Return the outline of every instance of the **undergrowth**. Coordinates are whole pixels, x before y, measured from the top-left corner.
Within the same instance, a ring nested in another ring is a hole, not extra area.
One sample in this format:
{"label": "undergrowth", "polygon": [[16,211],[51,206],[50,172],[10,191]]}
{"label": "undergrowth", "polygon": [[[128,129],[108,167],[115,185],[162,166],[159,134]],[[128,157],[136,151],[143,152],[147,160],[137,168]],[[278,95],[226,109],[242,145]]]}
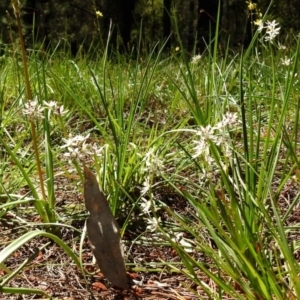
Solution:
{"label": "undergrowth", "polygon": [[[162,262],[172,270],[182,272],[212,299],[221,299],[227,295],[238,299],[300,299],[299,264],[295,256],[299,251],[299,223],[288,221],[298,209],[299,192],[292,198],[286,198],[287,187],[294,185],[298,191],[299,175],[298,144],[299,140],[299,75],[297,71],[299,55],[299,41],[296,46],[278,44],[271,31],[279,24],[269,22],[257,31],[248,50],[242,53],[220,55],[216,46],[210,45],[204,54],[172,53],[167,57],[162,54],[165,45],[157,45],[146,58],[138,52],[135,60],[118,54],[112,56],[107,52],[93,60],[80,56],[74,58],[56,51],[41,58],[40,48],[25,54],[29,75],[23,74],[24,64],[15,52],[1,60],[0,91],[1,98],[0,157],[0,222],[9,216],[17,220],[23,219],[20,226],[30,231],[13,240],[7,240],[1,244],[0,267],[4,272],[0,284],[0,291],[11,293],[40,293],[34,289],[20,289],[9,286],[9,281],[20,273],[27,263],[14,270],[9,270],[4,261],[19,248],[38,236],[45,236],[58,243],[84,272],[80,252],[73,252],[60,236],[61,228],[73,224],[57,211],[56,182],[61,176],[72,180],[72,189],[82,194],[82,162],[95,170],[102,190],[107,195],[112,212],[118,219],[122,235],[133,228],[136,219],[144,221],[143,232],[152,232],[154,238],[174,248],[181,259],[181,264],[175,266],[169,262]],[[190,211],[175,211],[170,203],[179,199],[185,202]],[[197,253],[202,253],[209,258],[209,264],[197,259]],[[199,279],[199,273],[206,275],[214,284]],[[83,203],[77,203],[77,211],[83,211]]]}

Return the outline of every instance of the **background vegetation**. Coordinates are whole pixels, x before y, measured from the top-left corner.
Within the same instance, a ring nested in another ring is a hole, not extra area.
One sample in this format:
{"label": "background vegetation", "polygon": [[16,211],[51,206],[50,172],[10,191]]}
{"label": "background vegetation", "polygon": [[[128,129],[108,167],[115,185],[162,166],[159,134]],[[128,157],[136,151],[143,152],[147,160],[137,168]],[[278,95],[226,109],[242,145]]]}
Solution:
{"label": "background vegetation", "polygon": [[[82,50],[87,53],[91,47],[95,52],[104,50],[111,22],[114,28],[111,44],[123,51],[131,51],[133,47],[137,45],[140,29],[142,25],[142,43],[145,48],[153,46],[156,42],[166,40],[173,31],[172,37],[167,44],[166,49],[178,46],[178,37],[174,34],[175,30],[173,16],[176,16],[178,31],[186,50],[191,51],[195,48],[203,51],[214,35],[217,21],[218,0],[191,0],[187,1],[171,0],[130,0],[126,1],[118,0],[109,1],[99,0],[49,1],[45,0],[41,1],[26,0],[21,2],[22,7],[21,13],[26,39],[27,46],[31,48],[33,44],[43,44],[43,49],[54,48],[60,43],[69,45],[73,55]],[[220,4],[220,13],[219,40],[225,49],[229,40],[231,48],[239,49],[243,45],[248,46],[252,38],[251,22],[253,18],[244,0],[222,0]],[[281,35],[283,40],[289,36],[298,32],[300,28],[299,14],[300,0],[292,0],[284,1],[274,0],[268,14],[269,18],[278,20],[282,26]],[[3,0],[0,4],[0,9],[2,13],[0,27],[2,47],[4,43],[14,42],[16,38],[16,24],[9,0]],[[270,0],[258,0],[252,2],[257,4],[261,11],[265,12],[270,3]],[[101,12],[102,17],[98,16],[96,12]]]}

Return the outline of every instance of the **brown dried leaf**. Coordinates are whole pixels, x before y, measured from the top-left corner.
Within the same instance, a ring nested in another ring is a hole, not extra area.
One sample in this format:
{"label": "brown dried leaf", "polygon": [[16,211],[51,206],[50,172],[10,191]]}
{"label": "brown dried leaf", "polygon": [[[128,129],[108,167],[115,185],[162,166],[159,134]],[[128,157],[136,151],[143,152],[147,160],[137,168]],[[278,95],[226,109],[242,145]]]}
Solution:
{"label": "brown dried leaf", "polygon": [[119,229],[110,209],[105,196],[100,190],[96,177],[85,165],[84,167],[84,175],[85,179],[84,190],[85,205],[90,214],[87,220],[87,230],[90,243],[93,252],[101,271],[111,283],[119,287],[126,289],[128,288],[127,281],[126,270],[123,255]]}
{"label": "brown dried leaf", "polygon": [[94,290],[98,290],[99,292],[99,290],[106,291],[107,289],[107,287],[101,283],[99,282],[94,282],[92,285],[92,289]]}

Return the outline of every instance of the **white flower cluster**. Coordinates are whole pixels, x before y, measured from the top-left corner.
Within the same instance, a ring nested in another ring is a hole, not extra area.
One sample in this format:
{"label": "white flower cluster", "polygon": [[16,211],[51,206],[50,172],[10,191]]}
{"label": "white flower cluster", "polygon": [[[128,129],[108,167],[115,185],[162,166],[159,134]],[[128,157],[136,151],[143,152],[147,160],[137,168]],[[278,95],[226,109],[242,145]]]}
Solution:
{"label": "white flower cluster", "polygon": [[81,160],[82,159],[92,155],[101,156],[102,154],[103,147],[99,148],[95,143],[91,144],[90,145],[87,141],[90,135],[89,134],[85,136],[81,135],[72,136],[71,134],[70,134],[68,139],[64,139],[62,140],[66,143],[60,148],[68,150],[64,153],[64,157],[68,159],[70,163],[73,160],[77,159]]}
{"label": "white flower cluster", "polygon": [[44,101],[44,109],[48,109],[48,112],[58,116],[63,116],[67,114],[68,112],[68,110],[65,110],[63,105],[58,105],[56,101],[50,101],[48,102]]}
{"label": "white flower cluster", "polygon": [[173,242],[181,245],[187,253],[191,253],[194,252],[194,247],[195,247],[192,243],[192,241],[185,238],[185,233],[183,232],[178,232],[173,236],[175,237],[171,238]]}
{"label": "white flower cluster", "polygon": [[31,120],[32,119],[40,120],[44,118],[44,108],[43,106],[39,104],[37,99],[33,100],[31,100],[24,104],[24,108],[25,107],[22,111],[22,112],[24,116],[28,116]]}
{"label": "white flower cluster", "polygon": [[258,26],[258,31],[261,32],[264,30],[262,29],[266,29],[266,33],[264,39],[266,42],[270,42],[272,43],[275,37],[279,34],[280,30],[279,23],[278,23],[274,20],[272,21],[266,21],[265,25],[262,21],[256,23]]}
{"label": "white flower cluster", "polygon": [[287,66],[291,65],[292,63],[292,59],[291,59],[286,56],[285,56],[284,60],[283,58],[279,59],[281,60],[281,64]]}
{"label": "white flower cluster", "polygon": [[[151,192],[151,189],[153,186],[152,180],[154,175],[159,175],[163,169],[164,168],[162,160],[158,158],[157,152],[152,146],[145,155],[142,162],[143,162],[144,166],[142,170],[144,174],[146,174],[141,191],[141,199],[142,201],[141,206],[142,214],[148,214],[150,213],[151,203],[151,199],[153,196]],[[150,190],[150,194],[148,199],[144,197]],[[148,230],[152,228],[150,224]]]}
{"label": "white flower cluster", "polygon": [[[195,143],[193,158],[196,158],[203,155],[205,159],[208,163],[212,163],[212,158],[210,157],[209,150],[209,143],[212,142],[218,145],[225,145],[227,136],[222,129],[228,126],[232,126],[238,123],[238,119],[237,114],[233,113],[227,112],[221,121],[214,126],[209,125],[205,127],[201,125],[196,132],[197,140],[193,140],[194,145]],[[227,154],[224,155],[229,155],[229,150],[226,146]]]}
{"label": "white flower cluster", "polygon": [[160,172],[163,168],[163,164],[161,160],[160,160],[155,152],[155,150],[152,146],[145,155],[144,159],[143,160],[145,164],[144,171],[144,172],[148,172],[150,174],[159,174]]}
{"label": "white flower cluster", "polygon": [[199,63],[201,59],[201,55],[198,54],[198,55],[193,56],[191,60],[191,64],[194,64],[195,65]]}
{"label": "white flower cluster", "polygon": [[158,228],[160,221],[161,223],[161,219],[160,217],[156,219],[157,218],[153,217],[148,219],[147,220],[147,224],[148,224],[146,228],[148,228],[146,229],[152,232],[155,232]]}
{"label": "white flower cluster", "polygon": [[65,110],[63,105],[59,106],[56,101],[52,101],[46,102],[48,101],[43,101],[43,105],[39,103],[39,102],[36,97],[34,100],[30,100],[25,103],[22,112],[24,116],[28,116],[31,120],[40,120],[44,119],[44,113],[45,109],[48,109],[49,116],[52,112],[55,115],[62,116],[68,113],[68,110]]}

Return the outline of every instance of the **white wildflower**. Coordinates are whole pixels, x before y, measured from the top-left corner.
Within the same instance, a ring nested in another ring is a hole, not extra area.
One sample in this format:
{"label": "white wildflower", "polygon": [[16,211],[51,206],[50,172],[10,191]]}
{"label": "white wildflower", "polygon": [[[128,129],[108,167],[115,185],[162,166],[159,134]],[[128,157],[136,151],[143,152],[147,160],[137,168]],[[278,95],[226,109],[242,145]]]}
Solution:
{"label": "white wildflower", "polygon": [[271,43],[278,34],[279,34],[280,28],[281,27],[275,27],[279,25],[275,20],[272,21],[267,21],[266,24],[265,29],[266,27],[266,32],[265,41],[270,41]]}
{"label": "white wildflower", "polygon": [[69,152],[64,153],[64,156],[69,159],[72,160],[76,159],[80,159],[84,157],[84,153],[78,148],[67,147],[68,151]]}
{"label": "white wildflower", "polygon": [[220,146],[226,144],[227,142],[228,135],[226,130],[224,131],[225,130],[221,131],[215,136],[214,143],[218,146]]}
{"label": "white wildflower", "polygon": [[52,101],[52,100],[48,102],[46,101],[43,102],[45,107],[50,110],[52,111],[53,110],[57,109],[57,105],[58,106],[56,101]]}
{"label": "white wildflower", "polygon": [[199,136],[199,139],[191,141],[195,144],[193,151],[195,153],[191,156],[194,158],[198,157],[202,155],[209,164],[213,162],[212,158],[209,151],[209,143],[210,141],[214,143],[218,146],[225,144],[228,136],[227,131],[221,130],[227,126],[232,126],[238,123],[238,118],[236,113],[227,112],[223,117],[221,121],[216,124],[213,128],[211,125],[204,126],[200,126],[196,133],[197,136]]}
{"label": "white wildflower", "polygon": [[52,113],[59,116],[63,116],[67,114],[68,112],[68,110],[65,110],[63,105],[59,106],[56,101],[50,100],[52,101],[47,102],[47,101],[42,102],[44,103],[44,107],[49,110],[49,117],[51,113]]}
{"label": "white wildflower", "polygon": [[194,154],[192,157],[194,158],[198,157],[204,153],[204,152],[209,146],[207,142],[207,141],[201,139],[201,140],[197,141],[199,140],[193,140],[193,142],[195,145],[194,150],[193,148]]}
{"label": "white wildflower", "polygon": [[214,139],[214,128],[210,125],[205,126],[207,127],[202,126],[201,125],[199,129],[196,134],[197,135],[199,135],[202,139],[206,140],[210,140]]}
{"label": "white wildflower", "polygon": [[82,145],[89,137],[89,133],[87,136],[79,135],[74,136],[74,137],[70,134],[68,139],[64,139],[63,137],[63,141],[65,142],[65,145],[61,146],[61,148],[74,147],[82,146]]}
{"label": "white wildflower", "polygon": [[157,155],[154,155],[153,158],[152,163],[155,168],[155,171],[161,171],[163,168],[164,167],[163,164],[162,160],[159,159]]}
{"label": "white wildflower", "polygon": [[143,183],[143,187],[141,189],[141,195],[143,196],[151,189],[151,185],[150,183],[149,176]]}
{"label": "white wildflower", "polygon": [[99,148],[99,147],[96,143],[90,144],[86,144],[84,141],[83,146],[84,149],[85,147],[85,152],[88,154],[97,156],[98,157],[102,157],[103,155],[103,151],[105,146]]}
{"label": "white wildflower", "polygon": [[193,56],[191,60],[191,63],[194,64],[198,64],[201,59],[201,55],[198,54],[198,55]]}
{"label": "white wildflower", "polygon": [[287,47],[279,42],[278,43],[278,49],[281,50],[285,50],[286,48]]}
{"label": "white wildflower", "polygon": [[288,59],[286,55],[284,59],[281,58],[281,64],[284,65],[289,66],[292,62],[292,61],[289,57]]}
{"label": "white wildflower", "polygon": [[86,135],[88,136],[78,135],[74,136],[73,138],[73,142],[79,144],[80,144],[86,141],[88,138],[90,134]]}
{"label": "white wildflower", "polygon": [[275,27],[279,25],[279,23],[278,23],[274,20],[272,21],[268,21],[266,22],[266,26],[265,26],[267,30],[267,32],[271,32],[273,34],[275,33],[277,35],[279,34],[280,28],[281,27]]}
{"label": "white wildflower", "polygon": [[226,112],[226,113],[223,117],[222,121],[219,122],[216,126],[216,128],[220,129],[227,126],[231,126],[237,124],[238,120],[238,117],[236,113]]}
{"label": "white wildflower", "polygon": [[224,122],[228,123],[226,124],[231,126],[233,125],[236,125],[238,122],[238,117],[237,113],[226,112],[224,120]]}
{"label": "white wildflower", "polygon": [[81,149],[82,153],[83,153],[87,154],[92,155],[94,151],[93,152],[92,145],[85,142],[84,141],[81,145]]}
{"label": "white wildflower", "polygon": [[65,144],[62,146],[60,147],[62,148],[66,148],[74,145],[73,138],[71,134],[70,134],[68,139],[62,138],[64,139],[62,139]]}
{"label": "white wildflower", "polygon": [[55,109],[54,114],[59,115],[57,116],[62,116],[66,115],[69,111],[70,110],[66,110],[62,104],[61,106],[57,106],[56,111]]}
{"label": "white wildflower", "polygon": [[145,199],[143,196],[141,199],[143,202],[139,205],[141,206],[142,214],[149,214],[151,206],[151,200],[149,199]]}
{"label": "white wildflower", "polygon": [[159,224],[161,221],[160,217],[157,219],[153,217],[153,218],[148,219],[147,222],[148,225],[147,225],[146,229],[152,232],[156,231],[158,228]]}
{"label": "white wildflower", "polygon": [[85,136],[80,135],[74,136],[74,137],[70,134],[68,139],[64,139],[62,140],[66,143],[60,148],[64,149],[68,149],[66,153],[64,153],[64,157],[68,158],[70,160],[77,159],[81,159],[85,157],[87,155],[91,154],[92,150],[91,151],[91,146],[86,143],[87,138],[88,140],[89,135]]}
{"label": "white wildflower", "polygon": [[39,104],[37,99],[33,100],[31,100],[24,104],[24,108],[25,107],[22,111],[23,115],[27,115],[29,118],[39,120],[44,118],[44,107]]}
{"label": "white wildflower", "polygon": [[190,241],[189,241],[185,238],[184,237],[184,233],[182,232],[180,232],[175,234],[175,238],[172,238],[172,241],[178,243],[182,246],[183,246],[184,250],[188,253],[192,253],[193,251],[193,246]]}
{"label": "white wildflower", "polygon": [[216,137],[214,133],[215,128],[210,125],[209,125],[205,127],[201,126],[200,127],[196,133],[200,138],[199,140],[193,140],[193,143],[195,144],[194,151],[194,155],[191,157],[195,158],[203,154],[209,161],[209,140],[214,141]]}
{"label": "white wildflower", "polygon": [[154,149],[152,146],[145,155],[144,159],[142,160],[144,161],[146,166],[145,171],[145,172],[154,173],[159,173],[163,168],[163,164],[162,160],[159,159],[157,155],[154,151]]}

